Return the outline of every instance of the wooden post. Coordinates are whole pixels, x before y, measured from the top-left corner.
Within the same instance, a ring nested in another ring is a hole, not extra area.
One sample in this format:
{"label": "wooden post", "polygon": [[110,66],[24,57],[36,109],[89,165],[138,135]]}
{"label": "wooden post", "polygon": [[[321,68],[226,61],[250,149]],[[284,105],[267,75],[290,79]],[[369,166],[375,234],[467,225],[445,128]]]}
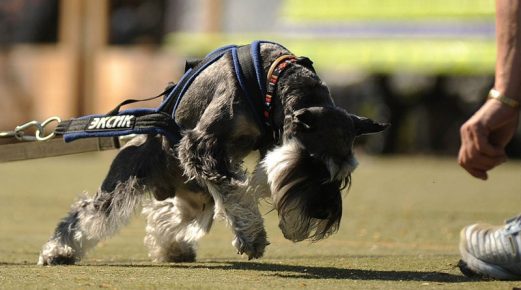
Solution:
{"label": "wooden post", "polygon": [[204,0],[203,3],[203,32],[205,33],[214,34],[218,33],[222,31],[222,20],[223,10],[222,0]]}
{"label": "wooden post", "polygon": [[74,69],[76,82],[75,87],[75,102],[76,106],[74,114],[77,115],[92,113],[95,103],[94,93],[96,84],[94,75],[96,63],[96,57],[107,41],[108,0],[61,0],[60,5],[61,9],[60,14],[60,45],[76,64]]}
{"label": "wooden post", "polygon": [[96,113],[96,99],[95,92],[97,92],[96,71],[98,63],[98,58],[102,50],[106,47],[108,40],[108,10],[109,0],[89,0],[85,2],[85,14],[83,19],[84,33],[84,39],[81,57],[83,64],[83,85],[81,99],[82,97],[82,114],[89,114]]}
{"label": "wooden post", "polygon": [[82,69],[80,59],[80,51],[82,39],[82,25],[81,21],[82,17],[83,4],[84,0],[61,0],[60,5],[59,34],[58,45],[62,52],[67,55],[71,62],[72,70],[74,75],[71,79],[73,80],[73,96],[69,96],[74,99],[73,103],[75,104],[72,114],[75,115],[79,115],[81,111],[82,82],[81,73]]}

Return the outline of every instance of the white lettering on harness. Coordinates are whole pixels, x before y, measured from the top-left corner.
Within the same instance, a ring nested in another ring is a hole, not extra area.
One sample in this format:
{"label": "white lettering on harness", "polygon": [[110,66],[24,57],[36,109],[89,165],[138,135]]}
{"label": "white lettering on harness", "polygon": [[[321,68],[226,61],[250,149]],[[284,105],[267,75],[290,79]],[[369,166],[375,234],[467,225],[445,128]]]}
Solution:
{"label": "white lettering on harness", "polygon": [[88,125],[87,130],[95,130],[118,129],[129,129],[133,127],[134,115],[121,115],[119,116],[97,117],[93,117],[90,121]]}

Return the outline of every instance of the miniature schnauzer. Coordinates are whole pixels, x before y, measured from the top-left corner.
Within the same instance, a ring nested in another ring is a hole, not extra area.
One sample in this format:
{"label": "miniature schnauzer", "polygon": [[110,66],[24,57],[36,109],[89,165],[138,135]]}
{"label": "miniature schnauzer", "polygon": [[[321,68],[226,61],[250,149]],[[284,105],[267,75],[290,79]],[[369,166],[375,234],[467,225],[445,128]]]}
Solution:
{"label": "miniature schnauzer", "polygon": [[[246,254],[249,259],[261,257],[269,244],[258,204],[259,198],[271,198],[279,217],[279,226],[285,238],[295,242],[306,240],[316,241],[327,237],[338,230],[342,214],[342,189],[350,184],[351,174],[357,165],[353,152],[353,142],[357,136],[383,131],[387,125],[348,113],[334,104],[327,87],[310,66],[292,62],[279,77],[272,101],[271,119],[273,128],[280,128],[276,138],[267,138],[260,130],[233,73],[232,58],[226,54],[198,75],[180,102],[174,120],[183,128],[182,137],[178,144],[172,144],[162,135],[138,135],[123,147],[114,159],[107,176],[93,197],[85,196],[73,204],[68,214],[59,223],[49,241],[42,247],[38,265],[75,264],[100,241],[116,233],[142,205],[147,221],[145,242],[152,260],[160,262],[195,262],[197,241],[211,229],[214,218],[223,216],[235,235],[232,244],[240,254]],[[272,43],[263,43],[260,50],[263,68],[267,74],[275,60],[284,55],[292,55],[285,47]],[[254,150],[260,151],[260,160],[251,174],[243,166],[243,159]]]}

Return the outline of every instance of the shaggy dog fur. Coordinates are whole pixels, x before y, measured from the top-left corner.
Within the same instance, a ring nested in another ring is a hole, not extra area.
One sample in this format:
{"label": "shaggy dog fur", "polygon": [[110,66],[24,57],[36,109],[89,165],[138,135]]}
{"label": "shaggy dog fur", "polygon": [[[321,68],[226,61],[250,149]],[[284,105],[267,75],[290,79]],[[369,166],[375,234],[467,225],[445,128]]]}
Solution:
{"label": "shaggy dog fur", "polygon": [[[290,64],[280,77],[273,100],[272,123],[280,138],[268,138],[262,134],[235,78],[230,55],[225,55],[200,74],[186,92],[176,112],[175,120],[183,130],[181,142],[171,145],[165,137],[148,135],[137,136],[123,148],[115,158],[106,177],[97,193],[92,197],[85,196],[73,204],[67,216],[62,219],[48,242],[42,248],[38,265],[71,264],[77,262],[100,241],[116,233],[142,205],[147,221],[145,243],[153,260],[164,262],[186,262],[195,260],[197,241],[209,231],[216,216],[224,217],[235,236],[232,244],[240,254],[246,254],[249,259],[262,257],[268,243],[262,217],[258,208],[258,198],[270,197],[280,219],[279,226],[285,237],[292,241],[321,240],[338,230],[342,213],[341,189],[349,185],[351,175],[357,164],[352,151],[354,139],[360,135],[382,131],[387,125],[350,114],[335,105],[326,86],[311,68],[297,63]],[[263,66],[266,73],[275,59],[290,52],[278,44],[263,43],[261,47]],[[260,161],[252,174],[247,174],[242,164],[244,157],[257,149],[261,154]]]}

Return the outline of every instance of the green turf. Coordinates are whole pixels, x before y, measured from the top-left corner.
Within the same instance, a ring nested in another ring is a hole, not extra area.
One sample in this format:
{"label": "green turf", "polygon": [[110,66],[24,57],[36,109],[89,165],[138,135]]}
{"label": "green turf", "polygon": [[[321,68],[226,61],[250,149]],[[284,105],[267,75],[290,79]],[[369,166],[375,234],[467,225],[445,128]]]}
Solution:
{"label": "green turf", "polygon": [[328,0],[322,1],[318,4],[316,0],[284,0],[281,12],[281,17],[287,21],[302,22],[322,22],[364,20],[374,21],[383,20],[411,21],[412,20],[488,20],[493,19],[494,15],[494,0],[443,0],[429,1],[407,0]]}
{"label": "green turf", "polygon": [[230,44],[247,44],[256,39],[267,39],[281,43],[297,55],[305,55],[314,61],[314,65],[319,72],[335,73],[339,75],[361,71],[371,73],[410,73],[433,74],[474,75],[493,74],[495,62],[495,43],[489,39],[409,39],[391,38],[369,39],[317,38],[311,35],[294,37],[283,34],[233,34],[173,33],[168,36],[167,47],[171,50],[185,56],[202,57],[215,48]]}
{"label": "green turf", "polygon": [[277,227],[276,214],[263,205],[270,244],[263,259],[251,261],[237,255],[231,245],[232,235],[222,222],[217,222],[209,235],[202,239],[196,263],[160,264],[149,262],[143,243],[144,227],[143,218],[139,215],[115,237],[103,242],[77,266],[39,267],[35,265],[40,247],[49,237],[59,219],[64,216],[71,202],[84,190],[95,191],[105,173],[114,152],[106,152],[48,159],[0,164],[0,289],[83,289],[96,288],[125,289],[383,289],[509,289],[521,283],[471,280],[461,275],[455,265],[458,260],[457,242],[460,227],[478,221],[497,223],[520,212],[521,202],[520,162],[510,162],[492,172],[489,183],[473,179],[458,168],[455,160],[426,157],[404,157],[382,158],[359,155],[360,166],[353,176],[353,186],[345,199],[343,221],[339,232],[325,241],[295,244],[285,240]]}
{"label": "green turf", "polygon": [[304,55],[315,61],[315,66],[318,70],[336,74],[348,72],[446,74],[471,75],[493,74],[495,63],[495,47],[494,38],[485,33],[480,37],[441,37],[428,34],[423,37],[398,37],[394,34],[363,37],[351,36],[347,33],[343,36],[323,35],[312,29],[321,27],[325,31],[342,31],[342,27],[353,25],[361,28],[365,22],[370,27],[375,24],[398,23],[410,28],[418,24],[431,25],[435,29],[439,23],[464,23],[480,27],[485,24],[493,26],[495,14],[493,0],[442,0],[430,1],[408,0],[330,0],[317,2],[316,0],[285,0],[280,5],[274,29],[270,32],[228,33],[173,32],[169,34],[166,40],[166,47],[178,54],[201,57],[218,47],[230,44],[246,44],[255,39],[265,39],[279,42],[298,55]]}

